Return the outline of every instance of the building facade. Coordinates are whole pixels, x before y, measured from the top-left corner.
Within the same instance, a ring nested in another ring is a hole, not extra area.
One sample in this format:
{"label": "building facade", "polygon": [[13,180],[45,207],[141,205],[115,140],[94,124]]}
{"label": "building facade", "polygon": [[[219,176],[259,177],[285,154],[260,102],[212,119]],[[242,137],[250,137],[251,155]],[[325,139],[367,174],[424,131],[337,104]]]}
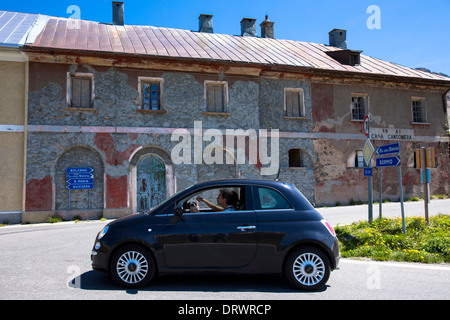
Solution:
{"label": "building facade", "polygon": [[[421,194],[420,177],[414,165],[414,148],[435,146],[437,167],[432,169],[431,193],[449,194],[449,142],[445,96],[450,87],[450,78],[411,69],[362,55],[360,51],[347,49],[345,30],[336,29],[330,32],[330,45],[326,45],[274,39],[273,23],[266,19],[261,25],[261,37],[257,37],[255,19],[242,19],[240,37],[213,33],[211,15],[200,15],[198,32],[176,29],[125,25],[118,15],[114,24],[50,17],[35,39],[21,47],[29,62],[28,98],[25,196],[22,218],[24,222],[44,221],[55,213],[65,219],[82,218],[114,217],[147,210],[176,192],[200,181],[232,177],[274,179],[295,184],[311,202],[321,205],[367,200],[367,179],[363,175],[362,149],[366,138],[363,131],[364,116],[371,114],[371,136],[374,147],[400,140],[405,197]],[[384,198],[399,199],[397,168],[386,168],[382,182]]]}
{"label": "building facade", "polygon": [[40,31],[36,23],[39,19],[39,15],[6,11],[0,10],[0,17],[2,24],[0,31],[0,147],[2,151],[2,160],[0,168],[0,223],[16,223],[21,222],[25,204],[24,190],[26,166],[26,143],[28,95],[28,58],[20,49],[29,35],[32,28],[36,24],[35,32]]}

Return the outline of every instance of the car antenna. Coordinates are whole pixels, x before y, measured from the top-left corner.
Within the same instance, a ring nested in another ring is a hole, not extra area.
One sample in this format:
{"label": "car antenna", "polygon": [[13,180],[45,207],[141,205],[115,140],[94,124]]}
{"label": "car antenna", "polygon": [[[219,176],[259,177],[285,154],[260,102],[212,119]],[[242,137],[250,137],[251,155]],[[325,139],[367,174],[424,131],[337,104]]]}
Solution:
{"label": "car antenna", "polygon": [[279,177],[280,171],[281,166],[279,166],[279,167],[276,179],[275,180],[277,183],[279,181]]}

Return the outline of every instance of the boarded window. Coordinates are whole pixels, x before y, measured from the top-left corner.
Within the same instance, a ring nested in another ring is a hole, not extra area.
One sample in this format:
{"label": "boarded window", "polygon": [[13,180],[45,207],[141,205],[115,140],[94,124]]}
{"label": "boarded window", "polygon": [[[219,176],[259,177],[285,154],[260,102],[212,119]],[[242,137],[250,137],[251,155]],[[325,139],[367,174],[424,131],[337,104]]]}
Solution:
{"label": "boarded window", "polygon": [[364,120],[365,114],[365,97],[363,96],[352,96],[351,102],[352,120]]}
{"label": "boarded window", "polygon": [[141,81],[141,108],[144,110],[161,110],[161,82],[157,82]]}
{"label": "boarded window", "polygon": [[71,106],[81,108],[88,108],[92,107],[92,77],[72,76],[71,79]]}
{"label": "boarded window", "polygon": [[225,97],[225,85],[223,84],[219,84],[213,83],[215,84],[206,84],[207,111],[210,112],[225,112],[226,110]]}
{"label": "boarded window", "polygon": [[286,91],[285,89],[285,116],[292,117],[304,117],[303,104],[303,91],[301,90],[291,90],[287,89]]}
{"label": "boarded window", "polygon": [[426,121],[424,106],[424,100],[422,99],[413,99],[412,102],[412,114],[413,122],[416,123],[425,123]]}

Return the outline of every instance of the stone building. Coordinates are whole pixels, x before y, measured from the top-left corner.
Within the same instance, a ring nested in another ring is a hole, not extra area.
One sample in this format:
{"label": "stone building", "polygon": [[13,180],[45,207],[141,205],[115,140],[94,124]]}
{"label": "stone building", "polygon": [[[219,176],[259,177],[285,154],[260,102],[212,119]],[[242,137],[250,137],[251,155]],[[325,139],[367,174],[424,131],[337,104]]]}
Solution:
{"label": "stone building", "polygon": [[[44,221],[47,216],[57,214],[68,220],[75,216],[91,218],[102,216],[113,217],[146,210],[176,192],[200,181],[230,177],[276,179],[295,184],[309,200],[318,204],[346,203],[352,199],[367,201],[367,179],[363,176],[361,151],[366,138],[363,132],[363,118],[370,111],[373,144],[377,146],[395,140],[400,142],[406,196],[421,194],[418,171],[414,166],[414,147],[435,146],[438,166],[432,170],[432,193],[449,193],[449,142],[443,98],[450,87],[450,78],[412,69],[363,55],[361,51],[347,49],[346,30],[335,29],[330,32],[330,45],[275,39],[274,23],[267,19],[261,23],[261,38],[256,35],[256,20],[244,18],[241,22],[241,36],[214,33],[211,14],[199,16],[199,32],[159,27],[124,25],[121,3],[113,2],[119,9],[113,24],[51,17],[34,41],[26,43],[21,49],[29,60],[29,75],[25,204],[22,221]],[[388,168],[383,185],[384,197],[398,198],[398,187]]]}

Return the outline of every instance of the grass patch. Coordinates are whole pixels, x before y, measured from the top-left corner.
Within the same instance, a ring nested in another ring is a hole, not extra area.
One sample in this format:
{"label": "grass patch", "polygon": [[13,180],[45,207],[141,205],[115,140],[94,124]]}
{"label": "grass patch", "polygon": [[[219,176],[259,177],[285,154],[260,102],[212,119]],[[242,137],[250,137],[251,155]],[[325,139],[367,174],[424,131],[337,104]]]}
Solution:
{"label": "grass patch", "polygon": [[386,218],[375,220],[371,225],[367,222],[359,222],[344,226],[337,226],[335,230],[341,246],[341,255],[344,257],[366,257],[381,261],[388,261],[386,260],[429,263],[450,263],[450,215],[439,215],[431,217],[428,226],[423,217],[416,217],[406,218],[406,235],[402,231],[402,222],[401,218]]}

